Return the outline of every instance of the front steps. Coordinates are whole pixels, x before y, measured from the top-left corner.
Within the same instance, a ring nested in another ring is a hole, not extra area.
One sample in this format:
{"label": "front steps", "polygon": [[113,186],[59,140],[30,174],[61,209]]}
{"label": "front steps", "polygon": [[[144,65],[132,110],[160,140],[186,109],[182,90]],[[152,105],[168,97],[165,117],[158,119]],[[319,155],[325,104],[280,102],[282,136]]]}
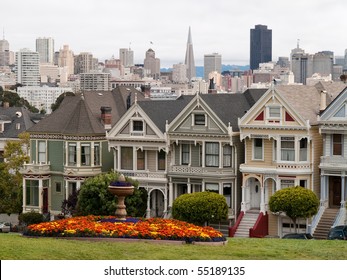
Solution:
{"label": "front steps", "polygon": [[257,219],[259,215],[259,210],[248,210],[244,215],[234,235],[234,237],[238,237],[249,238],[249,232],[250,228],[252,228],[257,220]]}
{"label": "front steps", "polygon": [[339,210],[339,208],[326,208],[324,212],[313,234],[313,237],[316,239],[327,239],[327,236],[330,229],[332,227]]}

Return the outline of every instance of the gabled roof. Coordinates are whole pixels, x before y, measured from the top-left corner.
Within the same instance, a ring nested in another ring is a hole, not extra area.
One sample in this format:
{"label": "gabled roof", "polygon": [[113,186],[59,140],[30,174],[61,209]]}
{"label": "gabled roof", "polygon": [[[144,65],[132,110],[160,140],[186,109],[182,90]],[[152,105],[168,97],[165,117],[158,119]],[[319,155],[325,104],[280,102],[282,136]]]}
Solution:
{"label": "gabled roof", "polygon": [[0,107],[0,121],[4,121],[5,122],[4,127],[4,131],[1,133],[0,131],[0,138],[18,138],[18,134],[19,134],[25,131],[34,125],[34,123],[31,118],[30,112],[25,108],[21,107],[10,107],[6,108],[4,107]]}
{"label": "gabled roof", "polygon": [[58,109],[49,115],[34,126],[29,129],[28,132],[33,133],[49,133],[72,134],[80,135],[93,134],[105,134],[105,130],[101,123],[94,116],[88,105],[83,97],[78,95],[79,96],[66,96]]}
{"label": "gabled roof", "polygon": [[[214,112],[226,126],[230,123],[234,131],[239,131],[238,124],[238,118],[242,117],[249,108],[265,93],[266,89],[258,89],[256,90],[248,90],[244,93],[236,94],[199,94],[200,97]],[[161,131],[165,132],[166,120],[170,124],[185,108],[195,97],[195,95],[183,95],[175,100],[165,100],[157,101],[155,100],[143,102],[138,102],[138,104],[146,113]]]}

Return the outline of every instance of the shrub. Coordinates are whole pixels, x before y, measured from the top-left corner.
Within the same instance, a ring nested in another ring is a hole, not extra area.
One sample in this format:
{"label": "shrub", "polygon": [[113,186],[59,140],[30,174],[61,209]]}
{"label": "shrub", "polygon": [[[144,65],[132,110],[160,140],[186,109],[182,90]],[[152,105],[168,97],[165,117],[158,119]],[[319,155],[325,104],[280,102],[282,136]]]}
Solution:
{"label": "shrub", "polygon": [[44,221],[44,217],[42,214],[35,212],[29,212],[27,213],[21,213],[18,217],[19,222],[28,226],[28,225],[40,223]]}
{"label": "shrub", "polygon": [[176,219],[200,225],[211,222],[218,221],[222,220],[227,218],[228,211],[228,207],[224,196],[213,192],[196,192],[198,193],[184,194],[180,196],[173,202],[172,211],[173,218]]}

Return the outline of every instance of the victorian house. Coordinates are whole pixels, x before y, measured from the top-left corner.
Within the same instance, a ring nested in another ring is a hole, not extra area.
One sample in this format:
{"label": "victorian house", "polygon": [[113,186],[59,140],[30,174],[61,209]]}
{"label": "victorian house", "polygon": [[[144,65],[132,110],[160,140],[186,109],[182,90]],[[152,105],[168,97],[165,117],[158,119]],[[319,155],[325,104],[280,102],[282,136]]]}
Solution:
{"label": "victorian house", "polygon": [[[344,88],[344,83],[319,83],[315,86],[304,86],[300,85],[286,86],[278,86],[270,88],[246,114],[239,120],[240,138],[245,144],[245,162],[240,165],[240,170],[242,174],[242,188],[241,211],[236,223],[231,231],[231,236],[244,236],[259,237],[267,235],[280,236],[292,231],[293,226],[290,219],[284,215],[270,212],[268,205],[270,196],[278,190],[288,187],[297,185],[314,191],[319,198],[321,194],[320,185],[321,181],[319,165],[323,149],[323,142],[321,137],[317,118],[321,111],[325,109],[325,104],[329,104]],[[299,231],[311,231],[313,220],[299,220]]]}
{"label": "victorian house", "polygon": [[213,191],[223,195],[229,206],[229,219],[233,221],[239,208],[240,196],[239,188],[241,184],[239,169],[239,164],[243,162],[244,150],[243,145],[240,141],[237,120],[258,100],[265,90],[249,90],[242,94],[199,94],[192,96],[181,96],[175,100],[155,100],[135,103],[112,129],[108,133],[109,146],[114,150],[114,169],[139,181],[139,187],[145,187],[149,193],[147,207],[147,217],[158,216],[170,217],[170,210],[175,199],[181,194],[205,191]]}
{"label": "victorian house", "polygon": [[[312,229],[316,235],[323,235],[327,236],[327,228],[321,227],[324,222],[331,226],[342,225],[346,223],[346,209],[347,187],[346,183],[347,167],[347,110],[346,106],[347,102],[347,89],[344,89],[330,104],[321,114],[318,121],[320,133],[323,139],[323,154],[321,158],[319,167],[321,171],[320,198],[320,207],[318,212],[312,225]],[[325,98],[330,94],[327,92],[323,92]]]}
{"label": "victorian house", "polygon": [[22,169],[23,179],[23,212],[35,211],[55,215],[61,213],[62,201],[78,190],[85,179],[98,174],[109,171],[113,168],[113,155],[109,148],[106,133],[119,119],[133,103],[136,95],[141,99],[145,97],[134,89],[119,87],[110,92],[87,92],[81,95],[72,96],[66,96],[58,109],[35,125],[27,130],[30,134],[30,162],[26,163]]}

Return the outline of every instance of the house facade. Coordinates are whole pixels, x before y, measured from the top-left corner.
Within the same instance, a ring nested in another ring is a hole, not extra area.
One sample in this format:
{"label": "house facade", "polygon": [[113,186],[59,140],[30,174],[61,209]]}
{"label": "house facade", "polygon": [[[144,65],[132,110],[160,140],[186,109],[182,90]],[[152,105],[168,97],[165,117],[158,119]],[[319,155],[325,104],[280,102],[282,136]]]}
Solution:
{"label": "house facade", "polygon": [[323,154],[322,154],[319,167],[321,171],[320,198],[320,206],[318,214],[316,216],[316,223],[313,224],[314,228],[318,227],[320,221],[327,213],[332,212],[334,218],[331,225],[334,226],[346,224],[346,210],[347,188],[346,182],[347,166],[347,135],[347,129],[346,125],[347,115],[346,105],[347,101],[347,89],[344,89],[328,107],[323,111],[319,117],[319,131],[323,139]]}
{"label": "house facade", "polygon": [[109,148],[106,133],[133,102],[138,92],[134,89],[118,88],[111,92],[90,92],[74,96],[66,96],[58,109],[35,125],[26,131],[30,133],[30,162],[25,164],[22,170],[23,178],[23,212],[33,211],[55,215],[61,213],[62,202],[79,189],[86,178],[110,171],[113,167],[113,155]]}
{"label": "house facade", "polygon": [[234,219],[238,210],[240,179],[238,168],[239,163],[243,161],[243,146],[240,141],[237,123],[237,118],[243,115],[260,97],[265,90],[252,90],[242,94],[229,94],[182,96],[175,100],[161,100],[138,102],[131,107],[128,111],[110,131],[107,136],[110,146],[114,151],[114,169],[134,179],[139,181],[139,187],[145,187],[149,193],[147,207],[147,217],[159,216],[170,217],[173,202],[180,194],[198,192],[208,190],[224,195],[229,207],[229,220]]}
{"label": "house facade", "polygon": [[[321,194],[320,185],[321,181],[319,165],[323,149],[323,141],[319,131],[317,117],[324,108],[324,104],[329,104],[344,87],[340,84],[332,86],[320,83],[315,86],[278,86],[270,88],[262,97],[239,121],[241,139],[245,144],[245,162],[239,166],[242,174],[242,187],[241,214],[234,228],[233,236],[263,236],[267,235],[280,236],[293,231],[294,226],[289,218],[282,214],[270,212],[268,204],[270,196],[280,189],[292,186],[301,186],[315,192],[319,198]],[[305,232],[310,231],[313,221],[309,219],[298,220],[299,231]],[[251,222],[247,223],[243,222],[247,216]],[[324,90],[330,94],[323,94]]]}

